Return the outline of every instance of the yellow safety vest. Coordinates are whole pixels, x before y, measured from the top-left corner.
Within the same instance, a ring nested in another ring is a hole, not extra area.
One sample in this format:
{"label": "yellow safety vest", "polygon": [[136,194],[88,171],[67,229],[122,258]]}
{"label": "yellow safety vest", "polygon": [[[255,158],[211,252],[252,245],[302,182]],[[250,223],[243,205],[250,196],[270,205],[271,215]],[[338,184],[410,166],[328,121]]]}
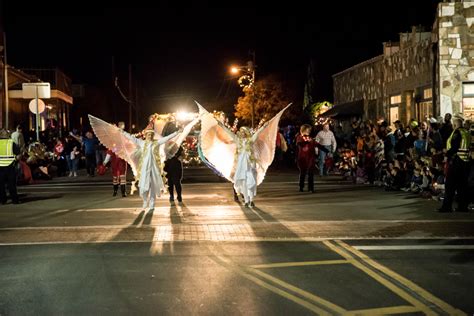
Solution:
{"label": "yellow safety vest", "polygon": [[0,139],[0,167],[5,167],[11,165],[15,160],[15,155],[13,152],[13,140],[9,139]]}
{"label": "yellow safety vest", "polygon": [[[471,136],[469,132],[463,128],[458,129],[461,135],[461,143],[459,148],[456,154],[462,160],[468,162],[470,157],[469,153],[471,142]],[[451,147],[451,141],[455,131],[454,130],[448,139],[447,144],[447,149],[448,151]]]}

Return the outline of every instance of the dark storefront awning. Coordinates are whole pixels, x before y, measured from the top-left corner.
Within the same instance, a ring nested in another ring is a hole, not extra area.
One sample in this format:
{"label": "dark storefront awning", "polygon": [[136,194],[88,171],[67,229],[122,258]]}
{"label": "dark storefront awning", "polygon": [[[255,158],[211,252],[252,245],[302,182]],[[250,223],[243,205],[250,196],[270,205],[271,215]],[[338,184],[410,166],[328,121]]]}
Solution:
{"label": "dark storefront awning", "polygon": [[345,117],[362,116],[364,113],[364,104],[363,100],[357,100],[359,101],[350,102],[337,105],[336,105],[329,110],[320,115],[321,117],[325,117],[338,118]]}

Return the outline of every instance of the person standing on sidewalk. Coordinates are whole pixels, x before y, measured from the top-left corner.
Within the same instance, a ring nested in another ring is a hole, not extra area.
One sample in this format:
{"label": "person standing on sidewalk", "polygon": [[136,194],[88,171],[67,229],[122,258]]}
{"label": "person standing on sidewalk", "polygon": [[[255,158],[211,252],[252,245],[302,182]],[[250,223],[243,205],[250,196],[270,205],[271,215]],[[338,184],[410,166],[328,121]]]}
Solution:
{"label": "person standing on sidewalk", "polygon": [[22,154],[26,152],[26,146],[24,138],[22,126],[20,125],[18,125],[15,132],[12,133],[11,138],[14,142],[19,148],[20,149],[20,153]]}
{"label": "person standing on sidewalk", "polygon": [[337,147],[337,143],[334,134],[329,127],[329,123],[325,123],[322,130],[316,135],[316,142],[322,145],[327,151],[321,150],[319,152],[319,170],[321,176],[327,175],[327,171],[325,168],[325,160],[327,155],[334,153]]}
{"label": "person standing on sidewalk", "polygon": [[98,145],[98,141],[93,135],[91,131],[86,132],[86,137],[81,136],[77,136],[70,132],[70,135],[83,144],[84,148],[84,152],[86,157],[86,166],[87,172],[89,177],[95,177],[96,159],[96,149]]}
{"label": "person standing on sidewalk", "polygon": [[20,204],[19,198],[17,192],[17,182],[16,165],[17,157],[20,153],[19,146],[10,138],[7,130],[3,129],[0,132],[0,204],[6,204],[7,198],[5,190],[5,187],[7,184],[11,200],[13,204]]}
{"label": "person standing on sidewalk", "polygon": [[63,152],[65,156],[69,172],[69,177],[77,177],[77,172],[78,158],[79,160],[78,153],[79,153],[77,149],[79,145],[75,139],[73,139],[70,135],[65,138],[64,150]]}
{"label": "person standing on sidewalk", "polygon": [[458,206],[455,212],[468,212],[469,196],[468,185],[468,181],[470,162],[470,153],[471,137],[470,132],[463,127],[463,119],[460,115],[453,118],[453,124],[454,130],[447,141],[447,151],[448,167],[445,185],[445,197],[442,206],[438,210],[438,212],[452,212],[452,205],[456,192],[458,197]]}

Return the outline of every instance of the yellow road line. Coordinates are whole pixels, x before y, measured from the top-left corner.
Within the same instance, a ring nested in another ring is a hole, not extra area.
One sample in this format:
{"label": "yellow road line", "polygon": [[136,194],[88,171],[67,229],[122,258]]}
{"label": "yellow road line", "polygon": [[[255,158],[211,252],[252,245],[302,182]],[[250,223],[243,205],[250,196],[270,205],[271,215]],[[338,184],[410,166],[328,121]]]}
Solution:
{"label": "yellow road line", "polygon": [[235,272],[256,284],[272,292],[281,296],[302,306],[313,312],[318,315],[326,315],[330,316],[332,314],[309,302],[289,293],[266,282],[246,272],[241,267],[221,256],[216,255],[212,256],[223,266]]}
{"label": "yellow road line", "polygon": [[405,291],[395,285],[378,274],[354,259],[351,255],[337,246],[328,241],[323,241],[324,244],[329,248],[351,262],[354,266],[363,271],[377,281],[389,289],[393,292],[413,305],[416,309],[421,311],[427,315],[437,315],[431,309]]}
{"label": "yellow road line", "polygon": [[262,271],[250,268],[247,268],[246,270],[253,273],[258,275],[278,285],[299,295],[327,308],[338,314],[342,314],[347,313],[347,310],[326,300],[313,294],[303,290],[268,274]]}
{"label": "yellow road line", "polygon": [[348,311],[345,315],[349,316],[354,315],[380,315],[399,314],[406,313],[419,312],[419,310],[412,306],[392,306],[394,307],[377,308],[373,309],[355,310]]}
{"label": "yellow road line", "polygon": [[326,260],[322,261],[315,261],[293,262],[285,262],[279,263],[261,264],[248,266],[255,269],[273,268],[292,267],[304,266],[323,265],[344,264],[350,263],[346,260]]}
{"label": "yellow road line", "polygon": [[354,248],[343,242],[337,239],[336,243],[348,251],[355,255],[374,268],[379,271],[389,276],[405,286],[422,297],[426,300],[433,303],[446,312],[450,315],[467,315],[460,310],[455,308],[447,303],[436,297],[416,284],[402,276],[384,266],[369,258],[368,256]]}

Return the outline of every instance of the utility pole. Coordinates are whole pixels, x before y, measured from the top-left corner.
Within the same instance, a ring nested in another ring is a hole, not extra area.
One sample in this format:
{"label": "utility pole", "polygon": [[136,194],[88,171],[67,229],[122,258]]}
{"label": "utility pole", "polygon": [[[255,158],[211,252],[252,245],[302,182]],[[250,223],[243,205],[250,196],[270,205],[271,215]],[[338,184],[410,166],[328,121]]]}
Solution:
{"label": "utility pole", "polygon": [[9,101],[8,80],[8,68],[7,61],[6,40],[6,35],[4,31],[2,35],[3,37],[3,52],[4,80],[3,84],[4,82],[5,108],[5,129],[9,129]]}
{"label": "utility pole", "polygon": [[138,128],[139,124],[139,118],[138,101],[138,84],[136,78],[135,81],[135,108],[136,116],[135,120],[136,128]]}
{"label": "utility pole", "polygon": [[129,105],[129,131],[132,132],[132,96],[133,92],[132,87],[132,67],[130,63],[129,66],[129,99],[128,97]]}
{"label": "utility pole", "polygon": [[255,61],[255,51],[251,51],[248,53],[252,56],[252,60],[247,62],[247,70],[251,75],[252,77],[248,87],[254,89],[253,94],[253,98],[251,106],[251,125],[252,129],[254,129],[254,125],[255,97],[255,66],[256,68]]}
{"label": "utility pole", "polygon": [[114,79],[114,84],[123,100],[127,102],[129,106],[129,130],[131,133],[132,127],[132,108],[133,104],[132,100],[133,96],[132,73],[132,66],[130,63],[128,68],[129,76],[128,99],[125,95],[120,88],[119,84],[118,83],[118,78],[116,75]]}

